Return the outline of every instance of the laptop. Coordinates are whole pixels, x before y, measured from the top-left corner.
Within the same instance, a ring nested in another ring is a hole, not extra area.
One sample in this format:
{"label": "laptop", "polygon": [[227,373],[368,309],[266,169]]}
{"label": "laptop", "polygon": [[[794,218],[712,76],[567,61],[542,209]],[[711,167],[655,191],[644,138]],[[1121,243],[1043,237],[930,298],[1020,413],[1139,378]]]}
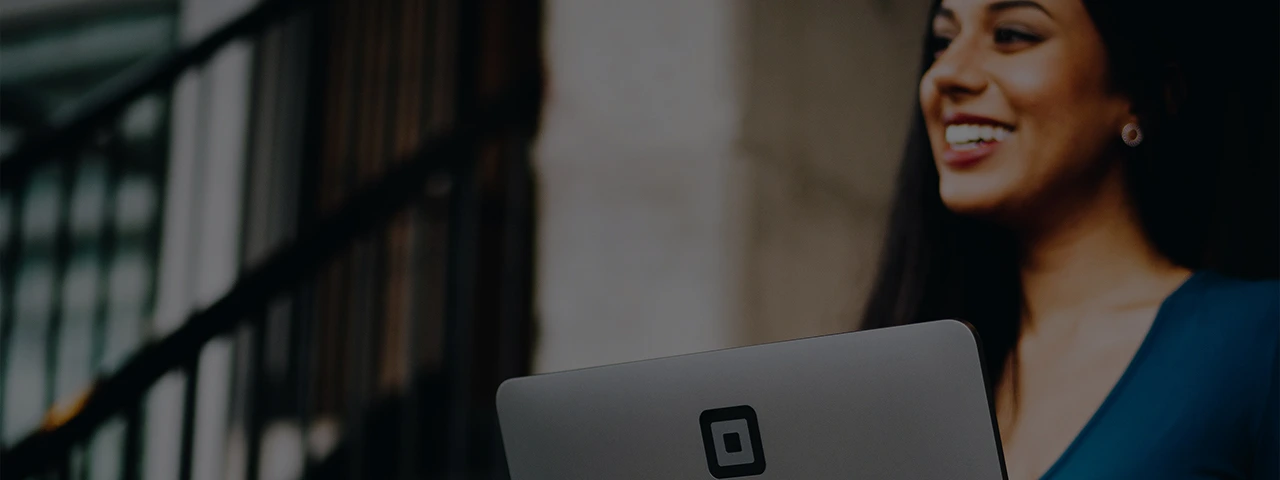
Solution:
{"label": "laptop", "polygon": [[966,323],[948,320],[745,347],[512,379],[502,383],[497,394],[498,420],[512,480],[557,480],[588,479],[632,480],[733,478],[807,480],[840,479],[1005,479],[1002,453],[976,332]]}

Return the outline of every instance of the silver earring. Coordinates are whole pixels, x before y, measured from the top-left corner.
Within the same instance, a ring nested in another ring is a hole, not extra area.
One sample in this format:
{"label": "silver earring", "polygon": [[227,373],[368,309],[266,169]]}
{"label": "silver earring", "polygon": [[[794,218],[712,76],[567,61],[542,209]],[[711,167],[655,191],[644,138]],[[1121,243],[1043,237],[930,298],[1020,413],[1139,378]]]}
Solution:
{"label": "silver earring", "polygon": [[1135,123],[1127,123],[1122,130],[1122,139],[1127,146],[1132,147],[1136,147],[1142,143],[1144,137],[1141,128]]}

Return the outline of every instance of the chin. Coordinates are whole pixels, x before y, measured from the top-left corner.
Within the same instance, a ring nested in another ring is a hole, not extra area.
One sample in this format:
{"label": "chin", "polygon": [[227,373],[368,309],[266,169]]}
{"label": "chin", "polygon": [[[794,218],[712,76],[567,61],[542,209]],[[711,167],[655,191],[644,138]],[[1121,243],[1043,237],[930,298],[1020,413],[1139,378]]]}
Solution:
{"label": "chin", "polygon": [[993,185],[988,182],[955,179],[949,180],[945,179],[940,182],[939,191],[942,202],[952,212],[961,215],[979,217],[998,217],[1005,210],[1011,196],[1007,190],[999,185]]}

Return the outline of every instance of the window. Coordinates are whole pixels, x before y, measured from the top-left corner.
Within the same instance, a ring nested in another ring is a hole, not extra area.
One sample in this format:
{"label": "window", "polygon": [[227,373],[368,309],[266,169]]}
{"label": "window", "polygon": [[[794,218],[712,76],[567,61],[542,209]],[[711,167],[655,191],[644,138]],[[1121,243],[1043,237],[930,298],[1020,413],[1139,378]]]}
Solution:
{"label": "window", "polygon": [[[0,250],[5,261],[0,281],[0,429],[0,441],[9,445],[37,427],[49,407],[83,392],[98,372],[114,368],[140,343],[154,298],[160,216],[168,142],[168,95],[159,93],[134,102],[114,124],[77,150],[75,161],[39,169],[16,190],[0,192]],[[0,13],[0,52],[0,93],[4,107],[0,117],[0,155],[8,154],[26,134],[69,112],[92,90],[143,59],[169,49],[174,43],[176,11],[173,1],[45,2],[16,2]]]}

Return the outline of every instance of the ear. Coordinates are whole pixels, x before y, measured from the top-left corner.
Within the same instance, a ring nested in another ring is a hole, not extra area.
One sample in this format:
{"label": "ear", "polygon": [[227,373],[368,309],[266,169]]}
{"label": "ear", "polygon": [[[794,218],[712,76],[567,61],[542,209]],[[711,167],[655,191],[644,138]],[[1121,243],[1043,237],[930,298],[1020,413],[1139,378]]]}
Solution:
{"label": "ear", "polygon": [[1146,127],[1141,120],[1158,112],[1162,116],[1172,117],[1177,115],[1185,104],[1188,90],[1186,78],[1180,65],[1175,62],[1168,62],[1163,68],[1160,74],[1157,94],[1144,98],[1142,102],[1137,102],[1130,97],[1126,114],[1122,118],[1121,126],[1128,123],[1136,123],[1141,126]]}
{"label": "ear", "polygon": [[1132,123],[1141,126],[1145,126],[1142,121],[1144,116],[1139,113],[1139,109],[1136,102],[1130,99],[1125,99],[1123,110],[1117,112],[1116,118],[1116,122],[1114,126],[1116,132],[1120,132],[1125,125]]}

